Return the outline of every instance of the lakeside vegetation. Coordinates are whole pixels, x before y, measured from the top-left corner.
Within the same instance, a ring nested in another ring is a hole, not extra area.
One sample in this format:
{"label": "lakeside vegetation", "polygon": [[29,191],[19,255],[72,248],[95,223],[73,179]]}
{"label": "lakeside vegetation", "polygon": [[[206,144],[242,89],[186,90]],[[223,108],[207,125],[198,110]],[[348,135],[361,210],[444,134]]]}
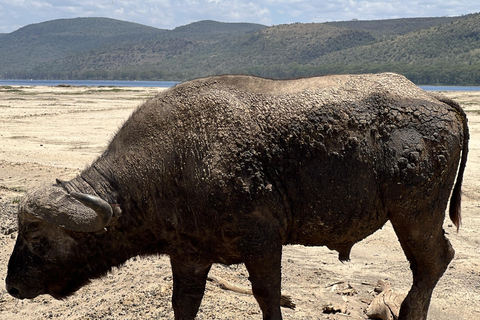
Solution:
{"label": "lakeside vegetation", "polygon": [[184,80],[216,74],[231,73],[250,74],[274,78],[297,77],[341,73],[396,72],[404,75],[417,84],[429,85],[480,85],[480,13],[456,17],[424,18],[296,24],[272,26],[246,23],[224,23],[212,21],[202,21],[168,31],[128,22],[102,18],[84,18],[56,20],[30,25],[0,37],[0,78],[38,79],[159,80]]}

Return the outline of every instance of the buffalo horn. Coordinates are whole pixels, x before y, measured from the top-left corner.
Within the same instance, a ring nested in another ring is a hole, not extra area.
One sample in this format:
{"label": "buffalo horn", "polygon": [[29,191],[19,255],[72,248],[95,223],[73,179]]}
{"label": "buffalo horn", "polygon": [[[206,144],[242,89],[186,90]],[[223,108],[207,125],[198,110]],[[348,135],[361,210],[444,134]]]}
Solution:
{"label": "buffalo horn", "polygon": [[112,207],[104,200],[96,196],[75,192],[71,192],[70,195],[71,196],[86,206],[95,211],[101,220],[104,226],[107,225],[112,217],[113,213]]}

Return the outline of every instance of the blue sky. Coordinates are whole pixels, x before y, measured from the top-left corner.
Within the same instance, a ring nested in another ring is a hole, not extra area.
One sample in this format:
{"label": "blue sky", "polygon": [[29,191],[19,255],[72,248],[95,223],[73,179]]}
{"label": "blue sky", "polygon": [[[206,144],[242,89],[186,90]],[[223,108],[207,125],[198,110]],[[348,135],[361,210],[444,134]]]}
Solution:
{"label": "blue sky", "polygon": [[268,25],[274,25],[297,22],[303,23],[350,20],[354,19],[369,20],[397,18],[455,16],[479,12],[478,2],[470,0],[405,0],[401,1],[353,0],[259,0],[252,1],[230,0],[92,0],[77,1],[69,0],[36,0],[32,1],[22,0],[0,0],[0,33],[9,33],[29,24],[58,19],[82,17],[105,17],[139,23],[159,28],[170,29],[196,21],[209,19],[226,22],[250,22]]}

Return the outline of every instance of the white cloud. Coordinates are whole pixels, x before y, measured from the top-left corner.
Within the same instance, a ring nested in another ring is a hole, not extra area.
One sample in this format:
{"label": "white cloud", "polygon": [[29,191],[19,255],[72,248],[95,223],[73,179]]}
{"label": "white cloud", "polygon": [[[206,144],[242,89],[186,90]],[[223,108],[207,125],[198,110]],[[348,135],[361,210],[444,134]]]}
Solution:
{"label": "white cloud", "polygon": [[[253,22],[268,21],[269,17],[269,11],[267,7],[260,4],[262,2],[248,2],[237,0],[201,0],[197,1],[190,1],[191,6],[186,6],[179,2],[175,2],[173,8],[177,14],[178,18],[189,22],[207,19],[223,21],[244,21]],[[192,5],[194,2],[195,6]]]}
{"label": "white cloud", "polygon": [[[346,20],[357,19],[363,20],[384,19],[404,17],[422,17],[449,16],[466,14],[479,11],[472,1],[464,0],[449,1],[443,0],[382,0],[324,0],[320,2],[311,0],[264,0],[262,2],[272,9],[273,24],[298,21],[303,22],[317,22]],[[290,19],[286,21],[280,22],[275,18]]]}

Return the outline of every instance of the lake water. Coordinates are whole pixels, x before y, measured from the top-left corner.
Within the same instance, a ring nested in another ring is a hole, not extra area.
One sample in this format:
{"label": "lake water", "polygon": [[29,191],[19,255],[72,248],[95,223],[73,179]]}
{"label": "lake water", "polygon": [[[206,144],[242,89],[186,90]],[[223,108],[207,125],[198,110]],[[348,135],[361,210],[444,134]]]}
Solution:
{"label": "lake water", "polygon": [[418,86],[421,88],[427,91],[480,91],[480,86]]}
{"label": "lake water", "polygon": [[[55,86],[63,84],[67,85],[84,86],[103,86],[126,87],[171,87],[181,82],[171,81],[128,81],[106,80],[18,80],[0,79],[0,86],[10,85],[31,86]],[[427,91],[480,91],[480,86],[418,86]]]}

